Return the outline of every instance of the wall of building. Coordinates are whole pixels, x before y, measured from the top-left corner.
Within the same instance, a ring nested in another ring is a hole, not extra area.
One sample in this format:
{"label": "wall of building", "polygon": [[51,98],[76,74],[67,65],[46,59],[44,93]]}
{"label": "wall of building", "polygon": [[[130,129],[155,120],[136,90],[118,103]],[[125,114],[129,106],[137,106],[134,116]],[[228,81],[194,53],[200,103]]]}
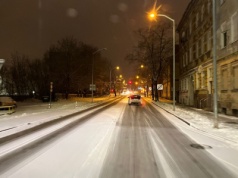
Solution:
{"label": "wall of building", "polygon": [[188,6],[181,21],[178,26],[177,30],[180,38],[179,43],[179,48],[180,70],[181,73],[180,78],[180,83],[179,102],[190,106],[194,106],[199,108],[203,108],[207,107],[211,108],[211,104],[210,102],[209,95],[211,95],[211,89],[209,89],[210,83],[207,82],[208,78],[208,68],[212,61],[212,15],[211,4],[210,0],[192,0]]}
{"label": "wall of building", "polygon": [[[213,99],[213,51],[212,16],[212,0],[192,0],[188,6],[181,21],[178,26],[177,30],[180,38],[179,45],[179,49],[180,69],[181,73],[180,78],[180,98],[179,102],[191,106],[212,110],[213,106],[212,97]],[[238,115],[238,0],[219,0],[216,7],[217,13],[216,19],[217,21],[217,47],[216,45],[217,53],[217,73],[218,95],[218,111],[231,115]]]}
{"label": "wall of building", "polygon": [[218,50],[217,54],[218,63],[217,67],[218,71],[218,107],[219,111],[229,115],[234,115],[238,116],[238,0],[226,0],[224,1],[218,1],[217,6],[217,19],[218,25],[217,32]]}

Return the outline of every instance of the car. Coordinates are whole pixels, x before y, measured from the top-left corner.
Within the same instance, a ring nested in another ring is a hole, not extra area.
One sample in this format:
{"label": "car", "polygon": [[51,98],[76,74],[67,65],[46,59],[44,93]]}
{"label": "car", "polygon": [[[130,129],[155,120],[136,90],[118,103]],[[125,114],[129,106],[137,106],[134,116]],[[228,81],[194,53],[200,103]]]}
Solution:
{"label": "car", "polygon": [[134,104],[141,105],[142,103],[141,96],[137,94],[133,94],[135,95],[130,95],[128,98],[128,103],[129,105]]}

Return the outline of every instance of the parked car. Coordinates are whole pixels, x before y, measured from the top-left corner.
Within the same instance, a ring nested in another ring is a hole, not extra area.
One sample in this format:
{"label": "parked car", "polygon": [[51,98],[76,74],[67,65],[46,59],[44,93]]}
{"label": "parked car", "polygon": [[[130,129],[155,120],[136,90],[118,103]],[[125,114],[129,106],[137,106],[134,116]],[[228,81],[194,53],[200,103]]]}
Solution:
{"label": "parked car", "polygon": [[0,106],[13,106],[17,107],[17,102],[10,97],[8,96],[0,96]]}
{"label": "parked car", "polygon": [[141,96],[137,94],[133,94],[135,95],[130,95],[128,98],[128,103],[129,105],[134,104],[141,105],[142,103]]}

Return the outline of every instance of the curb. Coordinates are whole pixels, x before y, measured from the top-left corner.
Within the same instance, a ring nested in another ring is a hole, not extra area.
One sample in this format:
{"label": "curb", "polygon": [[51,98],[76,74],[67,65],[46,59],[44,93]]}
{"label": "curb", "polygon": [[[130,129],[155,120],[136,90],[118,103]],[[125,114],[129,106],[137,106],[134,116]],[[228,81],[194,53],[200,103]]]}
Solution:
{"label": "curb", "polygon": [[152,101],[153,104],[162,109],[168,113],[174,116],[186,124],[190,126],[191,126],[191,124],[183,119],[184,118],[179,117],[176,115],[163,108],[162,107],[157,105],[156,103]]}
{"label": "curb", "polygon": [[181,118],[167,110],[162,107],[158,105],[153,101],[150,102],[152,103],[158,107],[162,109],[166,112],[174,116],[183,122],[191,127],[200,131],[204,133],[209,134],[209,135],[218,139],[225,140],[233,143],[234,144],[238,144],[238,142],[236,142],[226,137],[221,136],[216,134],[210,133],[193,125],[191,124],[187,121],[182,118]]}

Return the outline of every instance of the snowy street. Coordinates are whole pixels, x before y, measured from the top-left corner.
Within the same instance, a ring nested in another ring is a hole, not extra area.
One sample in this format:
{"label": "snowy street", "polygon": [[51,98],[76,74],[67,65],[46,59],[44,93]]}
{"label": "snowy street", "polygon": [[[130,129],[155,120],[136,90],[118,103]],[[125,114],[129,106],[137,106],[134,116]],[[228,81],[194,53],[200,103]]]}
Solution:
{"label": "snowy street", "polygon": [[[180,116],[191,124],[189,125],[175,116],[170,114],[171,110],[166,103],[153,103],[149,98],[145,99],[142,106],[128,105],[126,97],[123,100],[79,124],[71,130],[63,132],[34,146],[30,149],[22,150],[21,154],[16,155],[0,163],[0,177],[15,177],[19,178],[32,177],[58,177],[93,177],[109,178],[114,177],[190,177],[238,177],[238,151],[237,140],[235,136],[226,140],[224,137],[230,133],[238,132],[235,126],[226,130],[225,136],[221,137],[222,133],[218,131],[209,130],[209,125],[205,127],[198,122],[197,126],[192,119],[188,117],[182,116],[182,110],[180,107]],[[47,109],[45,104],[40,110],[38,105],[33,106],[37,109],[30,111],[19,105],[17,112],[9,116],[1,116],[0,122],[2,131],[0,132],[2,137],[7,127],[12,128],[7,130],[8,134],[27,128],[28,123],[34,123],[32,119],[39,124],[44,121],[72,113],[80,109],[75,107],[75,102],[61,104],[57,102],[58,106],[51,110]],[[79,106],[86,108],[92,107],[92,104],[79,102]],[[204,124],[210,122],[200,116],[200,122],[204,121]],[[195,113],[190,112],[190,114],[195,117]],[[199,115],[196,114],[198,120]]]}

